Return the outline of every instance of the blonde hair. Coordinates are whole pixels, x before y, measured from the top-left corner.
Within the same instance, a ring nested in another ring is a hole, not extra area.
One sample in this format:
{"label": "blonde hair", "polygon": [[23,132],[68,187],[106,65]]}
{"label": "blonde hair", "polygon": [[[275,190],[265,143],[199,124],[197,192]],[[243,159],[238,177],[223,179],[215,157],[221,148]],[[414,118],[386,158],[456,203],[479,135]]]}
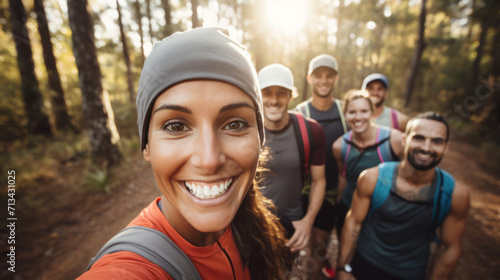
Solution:
{"label": "blonde hair", "polygon": [[370,97],[369,93],[365,90],[356,90],[352,89],[354,90],[349,90],[345,95],[343,99],[343,112],[345,115],[347,111],[347,107],[350,102],[357,99],[366,99],[369,104],[370,109],[373,114],[374,110],[374,105]]}

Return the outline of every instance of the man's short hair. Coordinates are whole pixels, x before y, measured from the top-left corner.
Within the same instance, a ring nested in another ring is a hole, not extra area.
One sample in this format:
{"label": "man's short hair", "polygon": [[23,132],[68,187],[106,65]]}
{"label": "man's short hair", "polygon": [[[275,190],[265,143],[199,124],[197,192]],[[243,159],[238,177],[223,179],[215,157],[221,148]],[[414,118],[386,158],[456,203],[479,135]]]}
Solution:
{"label": "man's short hair", "polygon": [[450,134],[450,132],[449,125],[443,116],[438,113],[430,111],[427,112],[418,114],[418,115],[409,120],[408,124],[407,124],[405,132],[407,136],[411,131],[413,128],[414,122],[419,119],[425,119],[437,121],[443,123],[446,127],[446,142],[448,142]]}

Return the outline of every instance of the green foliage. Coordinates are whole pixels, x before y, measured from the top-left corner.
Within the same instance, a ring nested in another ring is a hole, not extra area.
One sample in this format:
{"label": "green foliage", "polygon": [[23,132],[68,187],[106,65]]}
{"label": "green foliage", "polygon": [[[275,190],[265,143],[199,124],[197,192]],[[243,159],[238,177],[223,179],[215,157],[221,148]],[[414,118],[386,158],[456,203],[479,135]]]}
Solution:
{"label": "green foliage", "polygon": [[87,180],[91,191],[99,191],[103,190],[107,193],[108,193],[112,192],[108,185],[109,181],[109,172],[106,170],[102,170],[95,167],[88,171],[87,176]]}
{"label": "green foliage", "polygon": [[[402,108],[402,98],[417,37],[417,23],[420,11],[418,1],[309,1],[301,16],[306,19],[306,24],[289,33],[275,31],[272,20],[265,19],[265,6],[268,0],[219,1],[216,15],[252,53],[257,69],[271,63],[282,63],[292,70],[299,97],[292,102],[291,107],[302,101],[303,89],[308,87],[305,78],[310,58],[322,53],[329,53],[339,60],[339,81],[333,94],[340,99],[351,88],[359,88],[364,77],[373,72],[380,72],[389,76],[390,86],[388,104],[406,112],[411,115],[424,110],[435,110],[446,114],[458,129],[469,124],[481,124],[497,111],[492,98],[481,100],[477,108],[472,108],[470,102],[474,96],[466,91],[472,79],[471,68],[477,54],[478,38],[482,25],[491,26],[486,39],[483,58],[479,65],[480,78],[487,79],[495,63],[491,55],[495,49],[492,43],[499,21],[499,1],[493,0],[444,0],[429,0],[425,34],[426,46],[422,57],[413,99],[409,108]],[[135,103],[130,101],[126,77],[126,69],[117,25],[114,2],[89,1],[95,22],[95,35],[103,87],[109,94],[117,127],[122,138],[123,146],[131,150],[138,149]],[[0,153],[23,151],[27,144],[36,140],[27,135],[25,114],[20,89],[20,81],[14,45],[9,28],[9,16],[6,0],[0,0],[0,73]],[[69,113],[74,123],[82,132],[77,135],[79,141],[62,144],[68,135],[56,134],[55,143],[59,143],[62,150],[77,153],[74,143],[81,143],[86,136],[78,74],[72,50],[71,33],[63,0],[44,1],[56,57]],[[125,28],[129,43],[135,89],[137,87],[143,62],[139,46],[138,25],[134,7],[136,0],[121,1]],[[28,26],[33,49],[37,75],[47,111],[51,113],[50,92],[35,19],[30,16]],[[170,1],[172,20],[171,31],[184,31],[189,24],[190,16],[189,1]],[[161,38],[165,35],[163,12],[160,1],[152,1],[154,9],[153,20],[154,37]],[[142,8],[145,42],[149,41],[144,1],[140,0]],[[70,156],[49,148],[54,154],[55,161],[61,161]],[[92,170],[89,176],[104,181],[102,174]],[[23,152],[20,162],[34,160]],[[208,1],[200,1],[206,12]],[[307,97],[311,95],[310,88]]]}

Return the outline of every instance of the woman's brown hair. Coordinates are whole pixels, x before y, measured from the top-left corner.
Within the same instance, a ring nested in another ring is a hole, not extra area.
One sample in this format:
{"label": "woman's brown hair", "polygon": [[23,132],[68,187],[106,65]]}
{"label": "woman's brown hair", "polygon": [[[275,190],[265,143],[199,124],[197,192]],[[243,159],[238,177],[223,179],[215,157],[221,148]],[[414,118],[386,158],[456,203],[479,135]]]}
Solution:
{"label": "woman's brown hair", "polygon": [[[252,279],[267,280],[273,280],[284,279],[287,272],[291,269],[293,260],[292,255],[289,248],[285,246],[286,241],[285,230],[274,213],[275,207],[271,200],[267,199],[260,190],[256,179],[253,184],[242,203],[233,221],[233,227],[235,234],[236,241],[240,249],[242,255],[243,261],[249,268]],[[262,178],[262,173],[266,171],[259,167],[257,178]],[[265,158],[268,153],[264,151],[261,155],[261,163]]]}

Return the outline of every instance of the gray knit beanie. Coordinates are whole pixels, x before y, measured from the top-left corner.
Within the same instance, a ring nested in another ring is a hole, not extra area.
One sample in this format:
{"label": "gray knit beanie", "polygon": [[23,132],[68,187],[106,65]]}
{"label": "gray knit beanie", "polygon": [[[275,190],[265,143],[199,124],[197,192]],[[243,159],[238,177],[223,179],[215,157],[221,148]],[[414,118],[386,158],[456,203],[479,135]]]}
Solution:
{"label": "gray knit beanie", "polygon": [[264,140],[261,95],[256,70],[252,63],[250,55],[244,46],[229,37],[226,30],[218,27],[207,27],[194,29],[186,32],[176,33],[155,44],[152,51],[145,62],[140,77],[136,102],[138,117],[137,121],[141,143],[141,151],[148,142],[147,138],[152,108],[157,97],[167,89],[177,84],[191,80],[204,79],[222,81],[236,86],[248,95],[253,101],[255,105],[261,144]]}

